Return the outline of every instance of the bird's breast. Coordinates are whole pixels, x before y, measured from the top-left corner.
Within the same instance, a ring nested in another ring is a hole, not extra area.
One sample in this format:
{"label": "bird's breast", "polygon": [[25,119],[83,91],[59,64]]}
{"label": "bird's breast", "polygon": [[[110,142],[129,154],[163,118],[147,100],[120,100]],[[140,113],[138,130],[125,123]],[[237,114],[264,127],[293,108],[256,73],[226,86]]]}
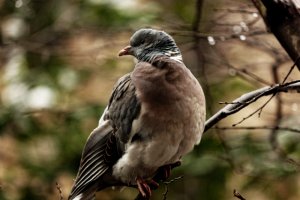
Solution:
{"label": "bird's breast", "polygon": [[[141,105],[141,110],[139,116],[133,121],[130,135],[131,139],[127,144],[125,153],[114,167],[114,175],[117,177],[122,177],[123,181],[132,182],[137,177],[149,178],[160,166],[173,163],[192,150],[195,144],[199,143],[204,128],[205,116],[205,99],[201,87],[195,78],[187,68],[180,67],[169,69],[158,69],[146,63],[145,65],[136,67],[131,77],[136,89],[136,95]],[[138,137],[134,136],[138,133]]]}

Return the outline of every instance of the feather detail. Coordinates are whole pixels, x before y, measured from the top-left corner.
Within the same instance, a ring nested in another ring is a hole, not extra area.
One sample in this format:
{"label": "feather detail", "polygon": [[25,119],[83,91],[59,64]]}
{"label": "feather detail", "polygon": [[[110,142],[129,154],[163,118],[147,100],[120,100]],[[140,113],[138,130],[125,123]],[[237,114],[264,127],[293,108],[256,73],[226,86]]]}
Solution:
{"label": "feather detail", "polygon": [[[106,154],[107,148],[107,144],[110,140],[110,137],[113,137],[113,128],[109,125],[109,121],[106,121],[103,123],[92,132],[86,144],[83,152],[82,157],[80,168],[75,182],[69,198],[70,199],[78,198],[78,194],[79,195],[87,196],[85,194],[89,186],[105,173],[106,173],[109,168],[109,160],[114,160],[113,154],[109,155]],[[98,191],[95,187],[94,192]]]}

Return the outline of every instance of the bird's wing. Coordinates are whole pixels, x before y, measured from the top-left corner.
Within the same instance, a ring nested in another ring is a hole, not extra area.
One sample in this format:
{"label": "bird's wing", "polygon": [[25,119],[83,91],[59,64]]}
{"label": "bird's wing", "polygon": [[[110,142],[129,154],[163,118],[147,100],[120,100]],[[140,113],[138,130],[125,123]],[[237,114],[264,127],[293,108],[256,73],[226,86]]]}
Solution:
{"label": "bird's wing", "polygon": [[[121,77],[115,86],[108,105],[103,114],[99,122],[99,126],[90,134],[83,151],[79,171],[74,185],[70,195],[69,199],[73,199],[77,196],[87,196],[101,188],[108,187],[114,183],[105,183],[106,179],[101,181],[101,177],[111,169],[111,168],[122,155],[124,152],[124,148],[125,144],[128,140],[132,122],[138,115],[140,111],[140,105],[135,94],[135,88],[131,81],[130,74]],[[101,187],[98,182],[101,182]]]}
{"label": "bird's wing", "polygon": [[131,73],[130,73],[120,78],[115,87],[111,96],[107,110],[105,117],[104,115],[104,120],[108,119],[112,122],[113,126],[116,131],[116,135],[122,143],[127,143],[128,139],[129,139],[133,120],[138,117],[141,107],[137,97],[135,93],[136,89],[132,82]]}

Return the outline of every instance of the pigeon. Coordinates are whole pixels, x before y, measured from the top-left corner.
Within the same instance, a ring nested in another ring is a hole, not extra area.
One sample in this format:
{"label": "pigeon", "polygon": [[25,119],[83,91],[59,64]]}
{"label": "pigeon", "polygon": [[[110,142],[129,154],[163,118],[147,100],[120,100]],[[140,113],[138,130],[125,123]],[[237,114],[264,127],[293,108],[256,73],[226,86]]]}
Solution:
{"label": "pigeon", "polygon": [[131,55],[136,58],[137,62],[132,72],[125,75],[118,80],[114,88],[108,103],[99,121],[98,127],[94,129],[88,138],[83,150],[78,173],[68,199],[73,200],[90,200],[95,199],[95,193],[108,187],[117,186],[125,186],[137,188],[140,195],[146,199],[150,199],[152,190],[158,187],[158,182],[169,178],[171,169],[179,165],[183,156],[192,151],[195,145],[199,144],[204,128],[206,113],[205,97],[200,84],[183,62],[181,53],[173,38],[164,31],[147,28],[136,31],[130,39],[130,45],[119,51],[119,56]]}

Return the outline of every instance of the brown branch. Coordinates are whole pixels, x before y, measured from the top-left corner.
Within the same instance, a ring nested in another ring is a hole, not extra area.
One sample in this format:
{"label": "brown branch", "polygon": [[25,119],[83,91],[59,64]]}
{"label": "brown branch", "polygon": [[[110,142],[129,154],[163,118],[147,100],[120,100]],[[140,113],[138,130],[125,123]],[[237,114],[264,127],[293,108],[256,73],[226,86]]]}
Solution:
{"label": "brown branch", "polygon": [[[280,95],[277,95],[276,98],[276,103],[275,118],[274,125],[280,124],[280,123],[282,116],[282,100]],[[270,134],[270,143],[272,147],[275,152],[279,152],[276,150],[279,150],[279,146],[277,138],[278,134],[277,130],[273,129]],[[276,64],[273,64],[271,70],[273,77],[274,82],[279,82],[279,79],[278,68]],[[283,84],[289,75],[292,70],[291,70],[290,70],[283,80]],[[281,61],[277,59],[276,59],[277,62]],[[290,68],[292,69],[294,67]]]}
{"label": "brown branch", "polygon": [[235,126],[236,126],[240,124],[251,117],[255,114],[258,113],[258,117],[260,117],[262,111],[265,106],[272,100],[275,95],[274,93],[265,103],[256,110],[248,115],[249,116],[244,117],[243,119],[236,123],[232,125]]}
{"label": "brown branch", "polygon": [[241,194],[236,191],[236,189],[234,189],[233,192],[233,196],[236,197],[241,200],[246,200]]}
{"label": "brown branch", "polygon": [[[254,83],[259,83],[267,85],[271,85],[271,83],[255,74],[245,68],[249,68],[249,66],[246,66],[240,69],[240,68],[235,67],[232,65],[226,60],[224,63],[229,69],[234,70],[235,70],[236,74],[240,76],[244,79],[248,81],[250,81]],[[223,55],[223,60],[225,60],[225,58]]]}
{"label": "brown branch", "polygon": [[296,66],[296,64],[300,59],[300,57],[298,57],[295,62],[291,67],[289,71],[282,82],[282,84],[284,84],[291,73]]}
{"label": "brown branch", "polygon": [[63,200],[64,199],[63,196],[62,192],[61,187],[57,181],[56,183],[56,187],[59,193],[60,200]]}
{"label": "brown branch", "polygon": [[212,10],[217,11],[224,11],[228,13],[241,13],[250,14],[257,13],[256,11],[244,9],[239,9],[223,8],[215,8]]}
{"label": "brown branch", "polygon": [[165,186],[165,192],[163,194],[163,200],[166,200],[167,199],[168,189],[168,185],[178,180],[183,178],[183,176],[178,176],[180,177],[177,177],[169,181],[164,182]]}
{"label": "brown branch", "polygon": [[300,92],[300,80],[296,80],[298,81],[293,81],[288,83],[282,84],[277,84],[273,86],[264,87],[245,94],[238,98],[233,101],[233,104],[226,105],[223,109],[220,110],[206,121],[205,126],[205,132],[209,129],[214,125],[223,119],[241,110],[246,107],[250,104],[265,96],[274,95],[280,92],[287,92],[290,90],[294,90],[298,92]]}
{"label": "brown branch", "polygon": [[218,127],[220,126],[216,126],[211,129],[228,130],[258,130],[263,129],[272,130],[276,130],[287,131],[291,132],[300,133],[300,129],[296,129],[287,127],[277,126],[247,126],[231,127],[224,126]]}
{"label": "brown branch", "polygon": [[227,140],[226,140],[224,135],[221,131],[217,129],[216,132],[216,136],[217,134],[219,141],[220,139],[220,142],[226,155],[226,156],[223,157],[224,160],[228,162],[228,163],[232,169],[236,169],[236,165],[234,160],[230,153],[231,151],[231,149],[227,142]]}

